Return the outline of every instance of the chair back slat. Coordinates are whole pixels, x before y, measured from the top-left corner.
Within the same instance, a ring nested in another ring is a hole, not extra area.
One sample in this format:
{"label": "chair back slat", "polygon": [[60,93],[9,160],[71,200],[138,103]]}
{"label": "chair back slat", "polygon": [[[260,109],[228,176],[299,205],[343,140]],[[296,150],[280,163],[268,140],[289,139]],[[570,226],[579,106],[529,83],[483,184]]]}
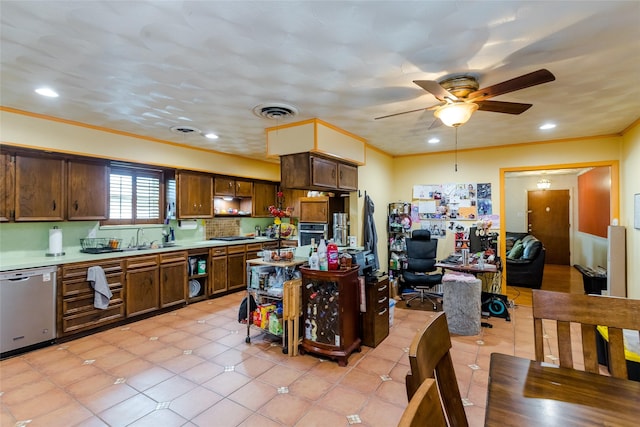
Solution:
{"label": "chair back slat", "polygon": [[407,376],[407,389],[409,401],[415,395],[416,389],[420,387],[426,378],[435,379],[443,404],[445,413],[449,426],[456,427],[467,427],[468,423],[457,381],[450,353],[451,345],[451,340],[445,313],[439,312],[416,334],[409,349],[410,375]]}
{"label": "chair back slat", "polygon": [[597,295],[585,295],[555,292],[533,289],[533,298],[534,335],[536,360],[545,362],[544,345],[544,332],[542,319],[555,320],[558,340],[558,356],[562,367],[575,368],[573,360],[570,331],[570,323],[580,323],[582,349],[585,371],[599,373],[596,342],[596,326],[606,326],[608,330],[608,356],[609,371],[612,376],[620,378],[627,378],[627,366],[624,349],[623,329],[640,331],[640,300]]}
{"label": "chair back slat", "polygon": [[441,401],[435,380],[431,379],[426,379],[415,392],[404,412],[397,427],[446,427],[447,425],[445,418]]}

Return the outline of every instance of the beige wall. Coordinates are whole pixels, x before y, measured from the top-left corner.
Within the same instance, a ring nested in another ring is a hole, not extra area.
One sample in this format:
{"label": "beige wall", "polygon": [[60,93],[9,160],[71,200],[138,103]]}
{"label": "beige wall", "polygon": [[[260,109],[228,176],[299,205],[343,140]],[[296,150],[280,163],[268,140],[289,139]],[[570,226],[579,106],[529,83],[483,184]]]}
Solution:
{"label": "beige wall", "polygon": [[89,155],[94,157],[137,162],[151,165],[172,167],[266,180],[280,181],[279,164],[253,160],[199,149],[192,149],[172,143],[167,143],[101,130],[23,115],[0,110],[0,142],[30,148],[46,148],[58,152]]}
{"label": "beige wall", "polygon": [[[366,165],[359,168],[360,198],[355,191],[350,198],[351,235],[358,235],[358,242],[362,245],[362,214],[365,192],[371,196],[375,204],[375,220],[378,231],[378,250],[381,268],[387,270],[386,211],[388,202],[412,200],[412,187],[416,184],[467,182],[491,182],[493,187],[493,213],[501,213],[500,189],[501,170],[505,168],[521,168],[620,160],[620,225],[627,226],[627,242],[628,296],[640,299],[640,267],[636,264],[640,256],[640,230],[633,229],[633,195],[640,192],[640,125],[636,125],[622,137],[614,136],[587,138],[565,141],[465,151],[461,149],[458,154],[458,172],[454,171],[454,156],[452,152],[393,158],[369,147],[366,151]],[[153,165],[166,166],[278,181],[280,177],[278,164],[247,159],[95,129],[8,112],[0,110],[0,143],[115,159],[134,161]],[[440,255],[453,249],[452,241],[445,239],[440,246]]]}
{"label": "beige wall", "polygon": [[620,225],[626,226],[627,232],[627,296],[636,299],[640,299],[640,229],[634,229],[634,194],[640,194],[640,122],[637,122],[635,126],[630,131],[626,133],[622,139],[621,158],[621,187],[620,191],[621,197],[621,212]]}

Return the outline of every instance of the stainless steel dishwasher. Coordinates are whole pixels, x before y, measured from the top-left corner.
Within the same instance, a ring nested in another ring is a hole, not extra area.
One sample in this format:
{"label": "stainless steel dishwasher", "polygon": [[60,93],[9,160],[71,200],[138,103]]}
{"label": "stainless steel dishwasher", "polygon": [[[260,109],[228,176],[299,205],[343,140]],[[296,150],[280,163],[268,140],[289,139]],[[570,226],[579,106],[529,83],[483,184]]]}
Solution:
{"label": "stainless steel dishwasher", "polygon": [[4,356],[8,352],[52,341],[56,339],[56,267],[43,267],[30,269],[7,271],[0,274],[0,353]]}

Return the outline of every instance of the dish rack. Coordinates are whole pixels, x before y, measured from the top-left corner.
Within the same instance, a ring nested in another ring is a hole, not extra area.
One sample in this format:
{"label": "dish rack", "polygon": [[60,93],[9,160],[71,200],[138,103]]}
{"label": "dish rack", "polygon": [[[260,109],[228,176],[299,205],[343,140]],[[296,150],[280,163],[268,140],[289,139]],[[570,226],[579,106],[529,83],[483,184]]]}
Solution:
{"label": "dish rack", "polygon": [[122,251],[121,247],[122,239],[112,238],[80,238],[81,252],[94,254],[98,253],[117,252]]}

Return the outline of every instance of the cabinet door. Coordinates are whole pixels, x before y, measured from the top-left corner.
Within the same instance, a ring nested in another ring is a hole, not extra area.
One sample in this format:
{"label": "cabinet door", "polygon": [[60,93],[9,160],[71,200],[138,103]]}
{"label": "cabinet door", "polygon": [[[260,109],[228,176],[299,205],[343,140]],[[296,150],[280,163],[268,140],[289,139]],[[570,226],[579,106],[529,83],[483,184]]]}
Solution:
{"label": "cabinet door", "polygon": [[211,175],[183,171],[177,173],[178,218],[209,218],[213,217],[213,187]]}
{"label": "cabinet door", "polygon": [[109,171],[107,165],[103,163],[87,162],[73,160],[68,163],[67,219],[72,220],[100,220],[108,218]]}
{"label": "cabinet door", "polygon": [[211,279],[211,289],[210,294],[213,295],[226,292],[228,288],[227,262],[227,258],[226,254],[219,256],[213,256],[211,259],[210,275]]}
{"label": "cabinet door", "polygon": [[[240,245],[236,246],[232,246],[228,248],[227,266],[228,270],[228,290],[237,290],[246,287],[246,283],[245,279],[246,273],[246,264],[245,245]],[[233,252],[237,251],[237,253]]]}
{"label": "cabinet door", "polygon": [[238,197],[252,197],[253,193],[252,192],[254,183],[250,181],[235,180],[235,196]]}
{"label": "cabinet door", "polygon": [[17,155],[15,160],[16,168],[15,203],[15,221],[64,220],[64,159],[32,157]]}
{"label": "cabinet door", "polygon": [[126,277],[126,311],[127,317],[141,314],[153,311],[159,308],[159,275],[158,266],[135,269],[127,272]]}
{"label": "cabinet door", "polygon": [[299,218],[300,222],[312,222],[327,223],[329,218],[328,213],[328,200],[323,198],[306,198],[306,200],[300,200],[300,216]]}
{"label": "cabinet door", "polygon": [[0,221],[9,221],[12,217],[11,213],[14,208],[14,171],[15,173],[13,157],[7,153],[0,153]]}
{"label": "cabinet door", "polygon": [[160,306],[165,307],[181,303],[186,301],[187,276],[186,275],[186,260],[181,260],[183,261],[164,264],[161,265],[160,270]]}
{"label": "cabinet door", "polygon": [[347,164],[342,163],[338,163],[338,188],[342,190],[349,190],[353,191],[357,190],[358,178],[358,174],[357,167]]}
{"label": "cabinet door", "polygon": [[235,196],[235,180],[229,178],[219,177],[215,177],[215,196]]}
{"label": "cabinet door", "polygon": [[311,185],[318,187],[337,188],[337,164],[335,161],[317,157],[311,157],[312,176],[311,181]]}
{"label": "cabinet door", "polygon": [[[252,211],[252,217],[269,217],[270,215],[268,208],[275,205],[276,201],[276,192],[277,188],[275,184],[269,183],[257,182],[253,184]],[[285,199],[285,204],[289,203],[289,201]],[[292,204],[287,206],[293,206]]]}

